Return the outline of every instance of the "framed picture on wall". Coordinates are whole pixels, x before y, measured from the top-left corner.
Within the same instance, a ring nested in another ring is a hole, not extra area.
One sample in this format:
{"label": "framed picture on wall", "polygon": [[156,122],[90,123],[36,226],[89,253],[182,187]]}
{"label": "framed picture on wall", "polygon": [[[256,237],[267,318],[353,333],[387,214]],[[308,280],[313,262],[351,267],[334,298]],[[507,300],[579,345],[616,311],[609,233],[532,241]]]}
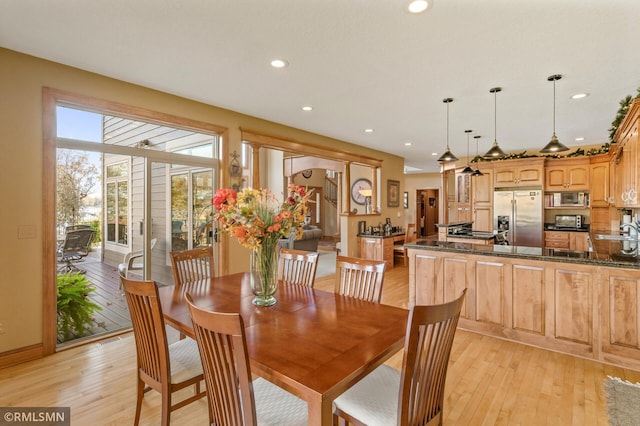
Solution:
{"label": "framed picture on wall", "polygon": [[399,205],[400,182],[395,180],[387,180],[387,207],[398,207]]}
{"label": "framed picture on wall", "polygon": [[408,209],[408,192],[405,191],[403,194],[403,205],[404,209]]}

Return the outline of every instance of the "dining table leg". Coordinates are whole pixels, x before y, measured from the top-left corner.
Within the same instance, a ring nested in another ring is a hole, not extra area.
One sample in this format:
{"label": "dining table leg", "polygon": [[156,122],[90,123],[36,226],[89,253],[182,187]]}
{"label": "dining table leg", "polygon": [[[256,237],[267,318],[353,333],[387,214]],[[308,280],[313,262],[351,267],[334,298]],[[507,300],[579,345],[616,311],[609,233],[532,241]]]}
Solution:
{"label": "dining table leg", "polygon": [[308,401],[308,425],[329,426],[332,424],[332,414],[333,410],[332,403],[332,399],[324,398],[320,395],[316,395],[311,401]]}

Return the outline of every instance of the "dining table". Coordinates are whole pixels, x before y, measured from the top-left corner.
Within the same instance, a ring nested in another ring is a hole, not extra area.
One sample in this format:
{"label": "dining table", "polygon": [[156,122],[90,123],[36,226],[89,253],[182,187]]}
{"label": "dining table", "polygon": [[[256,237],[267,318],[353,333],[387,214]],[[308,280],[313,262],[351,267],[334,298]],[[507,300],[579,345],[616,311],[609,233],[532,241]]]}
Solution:
{"label": "dining table", "polygon": [[251,290],[250,273],[237,273],[202,280],[178,287],[166,286],[159,288],[160,301],[166,323],[188,336],[195,338],[185,294],[190,293],[196,306],[212,311],[240,313],[244,321],[247,346],[252,373],[277,385],[307,402],[309,425],[330,425],[332,421],[332,403],[335,398],[402,349],[406,332],[408,310],[401,308],[362,300],[304,286],[280,282],[276,295],[277,304],[267,307],[253,305],[254,295]]}

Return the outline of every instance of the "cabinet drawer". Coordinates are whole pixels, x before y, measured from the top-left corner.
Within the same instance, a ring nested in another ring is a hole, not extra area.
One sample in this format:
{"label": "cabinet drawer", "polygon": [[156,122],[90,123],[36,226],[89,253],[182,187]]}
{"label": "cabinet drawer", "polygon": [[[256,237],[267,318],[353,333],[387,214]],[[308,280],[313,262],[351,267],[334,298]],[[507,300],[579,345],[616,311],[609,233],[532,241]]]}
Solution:
{"label": "cabinet drawer", "polygon": [[545,231],[545,240],[556,240],[567,241],[568,243],[570,234],[571,233],[567,232],[546,231]]}
{"label": "cabinet drawer", "polygon": [[566,241],[558,240],[545,240],[545,247],[550,248],[560,248],[569,249],[569,240],[567,239]]}

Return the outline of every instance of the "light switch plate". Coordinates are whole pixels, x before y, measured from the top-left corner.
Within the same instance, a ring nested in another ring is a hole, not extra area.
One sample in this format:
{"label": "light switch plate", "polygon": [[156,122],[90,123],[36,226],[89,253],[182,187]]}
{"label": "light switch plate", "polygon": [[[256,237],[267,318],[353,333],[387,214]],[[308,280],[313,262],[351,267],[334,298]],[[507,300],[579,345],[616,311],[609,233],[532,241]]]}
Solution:
{"label": "light switch plate", "polygon": [[35,226],[33,225],[22,225],[18,226],[18,239],[30,239],[35,238],[36,234]]}

